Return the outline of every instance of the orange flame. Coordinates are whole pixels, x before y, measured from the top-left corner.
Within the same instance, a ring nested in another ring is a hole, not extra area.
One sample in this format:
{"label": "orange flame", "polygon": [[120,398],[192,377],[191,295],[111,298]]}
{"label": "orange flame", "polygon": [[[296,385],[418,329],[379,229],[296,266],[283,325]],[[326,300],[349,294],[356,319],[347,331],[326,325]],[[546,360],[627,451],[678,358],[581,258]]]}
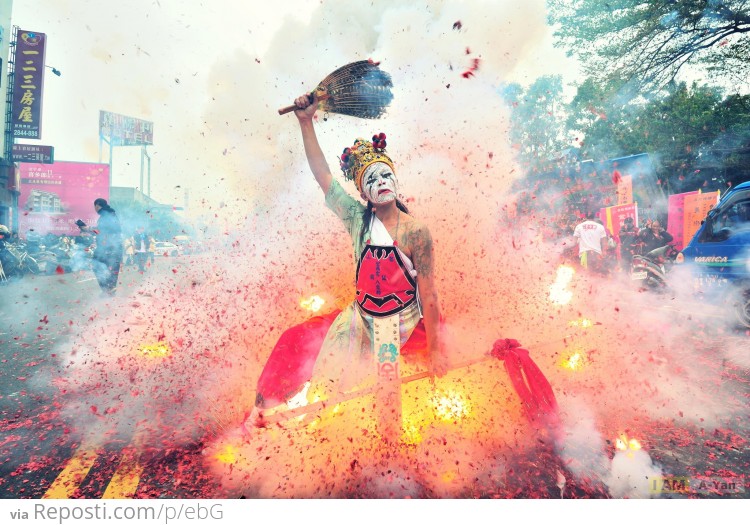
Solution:
{"label": "orange flame", "polygon": [[311,297],[307,298],[300,299],[300,305],[302,308],[312,312],[318,312],[325,303],[324,299],[317,295],[312,295]]}
{"label": "orange flame", "polygon": [[409,422],[405,421],[403,425],[403,430],[401,440],[404,444],[409,445],[416,445],[424,441],[418,426]]}
{"label": "orange flame", "polygon": [[550,287],[549,299],[553,304],[562,305],[568,304],[572,298],[572,292],[566,288],[571,281],[575,272],[572,267],[565,265],[561,265],[557,270],[556,280]]}
{"label": "orange flame", "polygon": [[172,352],[170,347],[164,342],[160,342],[155,344],[149,345],[142,345],[139,350],[142,355],[149,358],[165,358],[170,356]]}
{"label": "orange flame", "polygon": [[457,421],[469,416],[471,412],[471,406],[464,394],[456,391],[451,390],[440,394],[435,395],[432,399],[432,403],[437,417],[444,421]]}
{"label": "orange flame", "polygon": [[574,320],[569,322],[569,326],[574,327],[579,327],[585,329],[590,328],[595,324],[592,320],[584,318],[582,318],[578,320]]}
{"label": "orange flame", "polygon": [[236,454],[238,451],[237,447],[228,444],[223,447],[224,448],[213,457],[219,462],[225,464],[232,464],[236,462]]}
{"label": "orange flame", "polygon": [[633,438],[629,438],[626,434],[623,434],[617,438],[615,444],[617,450],[622,451],[634,451],[641,450],[642,447],[639,441]]}
{"label": "orange flame", "polygon": [[585,366],[588,362],[586,355],[580,351],[576,351],[562,360],[561,367],[574,371],[579,370]]}

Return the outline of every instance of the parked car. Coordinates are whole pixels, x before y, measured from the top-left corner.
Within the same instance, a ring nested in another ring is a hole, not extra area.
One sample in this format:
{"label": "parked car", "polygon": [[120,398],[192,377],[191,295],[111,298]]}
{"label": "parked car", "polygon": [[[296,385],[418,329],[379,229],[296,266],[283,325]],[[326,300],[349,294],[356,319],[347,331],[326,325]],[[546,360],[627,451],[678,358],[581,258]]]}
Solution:
{"label": "parked car", "polygon": [[687,245],[677,257],[676,263],[683,265],[693,279],[695,288],[708,300],[714,302],[718,301],[733,306],[738,322],[745,327],[750,328],[750,182],[745,182],[728,191],[717,205],[710,211],[699,229]]}
{"label": "parked car", "polygon": [[181,255],[182,251],[180,247],[173,243],[168,241],[155,241],[155,256],[168,256],[175,257]]}
{"label": "parked car", "polygon": [[201,253],[203,250],[200,241],[196,241],[192,239],[186,237],[182,238],[175,237],[174,242],[180,248],[182,255],[191,255],[197,253]]}

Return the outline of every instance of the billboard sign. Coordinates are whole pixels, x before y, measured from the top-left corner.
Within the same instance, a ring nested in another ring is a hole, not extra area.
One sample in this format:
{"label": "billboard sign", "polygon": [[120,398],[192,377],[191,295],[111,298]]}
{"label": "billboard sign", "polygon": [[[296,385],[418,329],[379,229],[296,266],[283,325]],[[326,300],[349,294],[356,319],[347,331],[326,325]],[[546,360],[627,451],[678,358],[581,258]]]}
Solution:
{"label": "billboard sign", "polygon": [[42,145],[20,144],[13,144],[12,149],[12,154],[14,162],[29,162],[49,164],[54,163],[54,147]]}
{"label": "billboard sign", "polygon": [[153,124],[152,122],[110,112],[100,110],[100,128],[99,132],[101,137],[107,137],[111,145],[116,146],[140,146],[153,144]]}
{"label": "billboard sign", "polygon": [[12,116],[13,136],[22,138],[41,139],[42,96],[45,62],[46,34],[18,29],[16,36],[16,49],[15,68],[12,107]]}
{"label": "billboard sign", "polygon": [[93,207],[94,199],[101,198],[109,199],[109,164],[73,162],[56,162],[52,164],[30,163],[19,163],[20,176],[19,217],[19,235],[24,236],[31,230],[39,234],[71,235],[80,233],[75,223],[79,218],[88,224],[96,224],[98,216]]}

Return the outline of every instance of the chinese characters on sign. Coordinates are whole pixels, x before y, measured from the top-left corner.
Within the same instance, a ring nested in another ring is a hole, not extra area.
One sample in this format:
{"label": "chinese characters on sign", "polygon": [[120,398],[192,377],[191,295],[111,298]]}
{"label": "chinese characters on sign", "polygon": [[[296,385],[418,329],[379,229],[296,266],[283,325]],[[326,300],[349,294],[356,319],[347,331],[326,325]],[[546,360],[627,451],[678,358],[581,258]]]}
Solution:
{"label": "chinese characters on sign", "polygon": [[106,111],[100,111],[100,136],[108,138],[111,145],[116,146],[132,146],[153,145],[153,123],[151,122]]}
{"label": "chinese characters on sign", "polygon": [[686,195],[684,202],[684,209],[683,240],[690,240],[699,228],[702,220],[706,217],[708,211],[714,207],[718,203],[720,195],[718,191],[713,192],[690,194]]}
{"label": "chinese characters on sign", "polygon": [[18,29],[16,36],[16,48],[15,69],[12,106],[13,136],[18,137],[37,139],[41,138],[41,126],[42,96],[45,61],[45,49],[46,39],[45,34]]}
{"label": "chinese characters on sign", "polygon": [[12,149],[13,158],[15,162],[30,162],[35,163],[50,164],[54,163],[54,147],[42,145],[18,144],[13,144]]}

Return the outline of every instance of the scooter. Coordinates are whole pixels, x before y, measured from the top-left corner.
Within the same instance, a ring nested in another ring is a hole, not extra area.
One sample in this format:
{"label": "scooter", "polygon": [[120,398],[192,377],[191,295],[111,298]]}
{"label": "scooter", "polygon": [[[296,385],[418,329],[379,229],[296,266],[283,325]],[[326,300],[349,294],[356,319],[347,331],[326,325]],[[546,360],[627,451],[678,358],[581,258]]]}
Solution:
{"label": "scooter", "polygon": [[67,273],[91,269],[91,251],[84,246],[75,242],[73,238],[62,238],[56,245],[52,246],[39,255],[40,262],[44,262],[44,273],[48,274],[59,273]]}
{"label": "scooter", "polygon": [[5,242],[0,250],[0,282],[6,282],[13,278],[20,278],[27,274],[37,274],[41,271],[35,258],[29,255],[23,244],[16,245]]}
{"label": "scooter", "polygon": [[631,280],[643,289],[659,290],[663,290],[667,288],[667,274],[679,252],[673,245],[669,244],[653,250],[645,254],[633,254],[632,259],[630,273]]}

